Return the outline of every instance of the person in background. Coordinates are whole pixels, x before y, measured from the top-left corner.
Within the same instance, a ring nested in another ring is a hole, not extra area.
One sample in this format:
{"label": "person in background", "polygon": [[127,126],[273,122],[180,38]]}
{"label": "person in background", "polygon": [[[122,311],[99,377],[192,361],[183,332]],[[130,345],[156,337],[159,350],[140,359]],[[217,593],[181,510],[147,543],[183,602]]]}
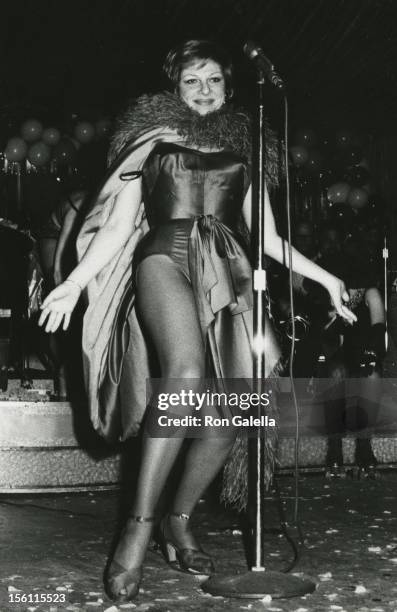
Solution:
{"label": "person in background", "polygon": [[[356,227],[345,237],[338,224],[328,222],[323,225],[320,234],[320,250],[316,258],[317,263],[333,273],[338,274],[344,279],[350,295],[350,306],[357,317],[357,324],[352,328],[340,324],[331,311],[329,320],[322,338],[322,350],[326,359],[325,375],[335,380],[335,386],[329,393],[324,404],[326,430],[328,435],[327,464],[327,475],[332,476],[342,476],[346,473],[343,464],[342,434],[347,428],[357,433],[355,448],[355,464],[359,475],[375,477],[377,461],[372,449],[369,428],[375,426],[379,409],[381,389],[382,361],[385,355],[385,310],[382,296],[379,288],[381,280],[373,239],[367,242],[367,233]],[[351,392],[357,396],[356,406],[346,411],[346,383],[352,379],[355,384]]]}
{"label": "person in background", "polygon": [[[381,391],[382,360],[385,354],[385,310],[379,287],[380,283],[379,266],[376,256],[379,244],[377,228],[351,228],[347,235],[339,223],[330,220],[323,223],[319,228],[317,250],[314,229],[308,221],[298,221],[294,237],[294,244],[317,262],[323,268],[344,279],[350,295],[350,306],[358,318],[358,323],[353,327],[344,325],[335,315],[326,291],[319,285],[293,272],[294,305],[296,338],[293,371],[296,378],[309,379],[313,377],[330,378],[334,381],[324,397],[325,431],[327,438],[326,475],[331,476],[344,476],[342,441],[347,428],[357,432],[355,451],[355,464],[359,475],[375,477],[376,463],[368,428],[376,423]],[[289,285],[286,273],[282,271],[279,275],[277,288],[272,293],[277,295],[278,318],[282,321],[281,328],[283,336],[291,337]],[[355,398],[346,396],[354,391],[357,396],[355,406],[346,407]],[[349,389],[348,382],[352,378],[355,382],[354,389]],[[289,353],[289,342],[285,342],[285,353]],[[321,367],[319,363],[320,355],[325,360]]]}
{"label": "person in background", "polygon": [[[76,175],[72,181],[67,181],[63,186],[64,194],[45,223],[41,226],[38,237],[38,246],[41,266],[45,282],[44,290],[45,296],[56,286],[62,283],[77,263],[76,249],[75,244],[78,231],[76,221],[81,208],[89,191],[86,178]],[[71,345],[66,333],[58,332],[50,335],[48,344],[43,353],[48,353],[50,363],[55,370],[54,381],[55,397],[59,400],[68,400],[67,368],[66,364],[70,355]]]}

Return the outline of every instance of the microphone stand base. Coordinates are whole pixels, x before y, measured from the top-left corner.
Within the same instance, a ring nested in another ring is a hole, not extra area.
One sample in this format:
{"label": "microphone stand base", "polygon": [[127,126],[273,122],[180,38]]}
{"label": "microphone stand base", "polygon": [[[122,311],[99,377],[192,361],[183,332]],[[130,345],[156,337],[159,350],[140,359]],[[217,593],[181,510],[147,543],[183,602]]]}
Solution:
{"label": "microphone stand base", "polygon": [[204,592],[208,593],[214,596],[220,596],[232,598],[251,599],[261,599],[269,595],[274,599],[300,597],[313,592],[316,587],[315,583],[307,579],[304,579],[288,574],[271,570],[255,571],[250,570],[242,574],[231,575],[215,575],[211,577],[201,585]]}

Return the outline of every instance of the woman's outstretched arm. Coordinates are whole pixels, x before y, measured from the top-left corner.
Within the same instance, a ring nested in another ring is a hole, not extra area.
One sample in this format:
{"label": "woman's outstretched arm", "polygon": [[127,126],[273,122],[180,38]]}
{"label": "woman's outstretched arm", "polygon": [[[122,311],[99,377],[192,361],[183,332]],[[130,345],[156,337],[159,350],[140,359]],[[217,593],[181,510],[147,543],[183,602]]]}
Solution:
{"label": "woman's outstretched arm", "polygon": [[[306,277],[323,285],[328,291],[339,315],[351,322],[356,321],[355,315],[343,304],[342,300],[349,301],[349,296],[343,281],[328,272],[316,264],[292,247],[292,266],[293,270]],[[285,266],[289,267],[288,243],[278,234],[268,194],[266,192],[265,201],[265,219],[264,242],[264,249],[266,254]],[[251,229],[251,189],[249,189],[243,207],[243,215],[249,229]]]}
{"label": "woman's outstretched arm", "polygon": [[118,252],[125,244],[133,231],[135,221],[141,201],[141,180],[137,179],[128,182],[121,192],[116,196],[114,207],[105,223],[98,231],[89,246],[81,261],[68,277],[68,279],[77,283],[82,289],[86,286]]}
{"label": "woman's outstretched arm", "polygon": [[141,201],[141,179],[129,181],[117,196],[112,211],[104,224],[97,232],[82,259],[66,280],[49,294],[42,304],[42,313],[38,324],[42,326],[46,320],[46,332],[56,332],[64,317],[63,330],[68,327],[71,314],[78,301],[81,291],[123,247],[134,230],[134,226]]}

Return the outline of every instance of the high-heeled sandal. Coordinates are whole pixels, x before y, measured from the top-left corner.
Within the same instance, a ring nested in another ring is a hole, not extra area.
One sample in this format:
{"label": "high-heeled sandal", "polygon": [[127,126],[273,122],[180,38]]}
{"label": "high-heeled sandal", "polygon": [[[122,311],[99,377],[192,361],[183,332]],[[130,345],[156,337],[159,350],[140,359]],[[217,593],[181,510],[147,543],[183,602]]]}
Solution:
{"label": "high-heeled sandal", "polygon": [[[108,596],[114,601],[120,603],[126,602],[131,600],[138,596],[140,584],[142,577],[142,566],[134,567],[127,569],[113,557],[113,558],[106,572],[105,585],[105,589]],[[120,538],[123,538],[128,527],[129,521],[140,523],[154,523],[155,517],[130,516]]]}
{"label": "high-heeled sandal", "polygon": [[200,548],[182,548],[178,546],[170,533],[170,527],[166,520],[170,517],[175,517],[185,521],[190,520],[190,515],[183,513],[170,513],[161,520],[159,533],[161,549],[167,561],[171,566],[187,573],[193,574],[210,575],[215,572],[214,564],[210,556]]}

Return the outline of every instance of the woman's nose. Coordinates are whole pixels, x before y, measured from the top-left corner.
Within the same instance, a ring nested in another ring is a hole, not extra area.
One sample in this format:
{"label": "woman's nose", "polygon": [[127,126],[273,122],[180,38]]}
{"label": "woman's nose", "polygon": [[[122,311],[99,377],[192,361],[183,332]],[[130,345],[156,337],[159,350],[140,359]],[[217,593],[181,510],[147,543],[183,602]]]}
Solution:
{"label": "woman's nose", "polygon": [[208,94],[210,91],[210,89],[207,81],[202,81],[201,84],[201,92],[204,94]]}

